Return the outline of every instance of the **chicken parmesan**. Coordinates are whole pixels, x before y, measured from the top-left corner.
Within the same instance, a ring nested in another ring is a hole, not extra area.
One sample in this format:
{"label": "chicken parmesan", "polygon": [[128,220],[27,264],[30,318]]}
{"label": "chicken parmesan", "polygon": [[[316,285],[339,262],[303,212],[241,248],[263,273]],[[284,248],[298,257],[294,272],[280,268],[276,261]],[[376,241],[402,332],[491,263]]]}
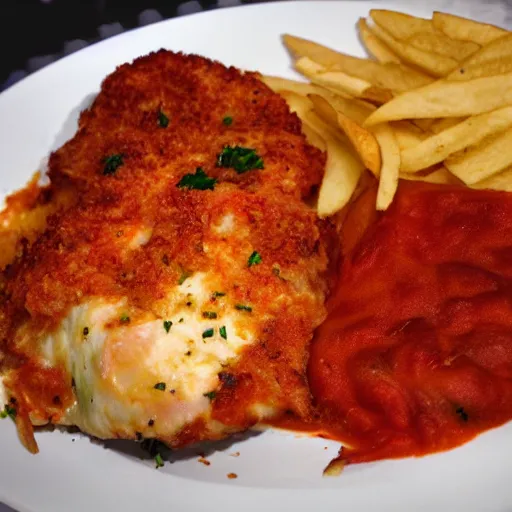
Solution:
{"label": "chicken parmesan", "polygon": [[161,51],[122,66],[106,78],[92,106],[81,114],[77,134],[50,157],[48,175],[51,183],[29,201],[43,215],[34,226],[9,234],[15,249],[1,276],[0,337],[0,367],[7,410],[15,419],[22,441],[34,453],[37,449],[32,426],[51,424],[75,426],[96,438],[159,439],[173,448],[206,439],[219,439],[290,411],[306,416],[311,405],[306,376],[308,344],[314,330],[326,316],[324,304],[332,280],[331,263],[336,257],[335,229],[331,221],[319,220],[308,201],[323,178],[325,155],[307,143],[296,115],[290,113],[284,100],[265,86],[257,77],[197,56]]}

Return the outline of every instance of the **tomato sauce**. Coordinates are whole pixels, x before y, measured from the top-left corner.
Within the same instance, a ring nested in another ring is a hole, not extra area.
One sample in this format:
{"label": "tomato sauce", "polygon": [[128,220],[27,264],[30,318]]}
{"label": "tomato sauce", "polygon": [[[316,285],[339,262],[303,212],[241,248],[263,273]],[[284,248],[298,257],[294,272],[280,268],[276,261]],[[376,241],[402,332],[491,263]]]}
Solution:
{"label": "tomato sauce", "polygon": [[[348,464],[432,453],[461,445],[487,429],[501,425],[512,418],[512,194],[407,182],[401,184],[393,205],[375,221],[368,214],[368,204],[374,204],[375,190],[369,190],[357,202],[347,218],[345,238],[351,242],[342,264],[339,284],[331,300],[329,317],[317,332],[311,348],[308,378],[319,415],[303,429],[346,443],[339,456]],[[360,218],[366,219],[367,227],[362,230]]]}

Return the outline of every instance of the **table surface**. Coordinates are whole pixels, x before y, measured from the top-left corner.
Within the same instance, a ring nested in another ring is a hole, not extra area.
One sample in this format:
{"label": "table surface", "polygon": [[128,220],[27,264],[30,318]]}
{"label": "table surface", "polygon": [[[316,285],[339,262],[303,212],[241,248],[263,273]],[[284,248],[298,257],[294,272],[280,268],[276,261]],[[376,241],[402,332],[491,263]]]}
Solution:
{"label": "table surface", "polygon": [[[512,0],[429,0],[429,4],[433,10],[456,10],[468,17],[481,20],[502,26],[512,28]],[[61,53],[53,55],[36,56],[28,61],[25,69],[13,71],[8,79],[4,84],[0,84],[0,91],[12,85],[29,74],[63,56],[74,52],[97,40],[91,41],[76,40],[63,42],[63,49]],[[98,39],[105,39],[125,31],[120,23],[112,23],[98,27]],[[178,16],[201,12],[204,8],[198,0],[190,0],[180,4],[177,9]],[[139,25],[147,25],[163,19],[160,13],[154,10],[146,10],[139,13]],[[235,6],[247,3],[242,0],[216,0],[216,8]],[[16,512],[15,510],[4,504],[0,503],[0,512]],[[424,5],[424,0],[408,0],[409,5],[415,2]]]}

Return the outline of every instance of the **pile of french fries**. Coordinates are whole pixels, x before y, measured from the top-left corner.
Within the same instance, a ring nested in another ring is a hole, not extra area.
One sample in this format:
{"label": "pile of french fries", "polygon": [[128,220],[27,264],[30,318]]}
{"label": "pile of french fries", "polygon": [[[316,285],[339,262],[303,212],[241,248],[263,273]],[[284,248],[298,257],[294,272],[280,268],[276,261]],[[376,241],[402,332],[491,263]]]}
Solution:
{"label": "pile of french fries", "polygon": [[326,172],[319,194],[317,210],[320,216],[332,215],[348,204],[366,168],[380,181],[376,208],[383,211],[391,204],[400,179],[419,180],[435,183],[459,184],[478,189],[512,190],[512,33],[501,28],[448,14],[435,12],[430,20],[388,10],[372,10],[368,20],[360,19],[358,23],[359,35],[371,58],[357,58],[295,36],[283,35],[283,42],[293,57],[295,69],[308,79],[309,83],[267,76],[263,80],[286,99],[290,107],[302,119],[304,132],[310,142],[327,152]]}

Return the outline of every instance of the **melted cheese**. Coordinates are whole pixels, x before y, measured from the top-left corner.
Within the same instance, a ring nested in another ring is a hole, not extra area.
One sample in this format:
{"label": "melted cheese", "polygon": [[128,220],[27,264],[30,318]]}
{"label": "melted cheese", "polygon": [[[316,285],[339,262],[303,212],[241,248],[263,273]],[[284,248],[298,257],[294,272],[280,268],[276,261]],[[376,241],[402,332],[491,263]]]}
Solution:
{"label": "melted cheese", "polygon": [[[214,290],[209,285],[209,275],[198,272],[172,291],[174,311],[168,318],[134,319],[127,323],[119,322],[128,307],[123,300],[110,303],[102,299],[94,299],[72,309],[56,331],[42,339],[41,354],[47,365],[58,365],[67,369],[74,382],[77,401],[64,415],[62,423],[77,426],[90,434],[103,438],[122,436],[135,436],[136,431],[146,435],[173,436],[186,424],[202,416],[208,420],[211,400],[205,395],[219,387],[218,373],[226,366],[235,362],[244,348],[255,341],[256,335],[246,321],[242,322],[243,314],[232,308],[223,313],[220,301],[213,306],[210,300]],[[219,310],[218,318],[203,318],[203,311]],[[173,322],[168,332],[164,326],[164,320]],[[225,326],[227,339],[221,336],[219,329]],[[159,383],[165,384],[165,391],[154,387]]]}

